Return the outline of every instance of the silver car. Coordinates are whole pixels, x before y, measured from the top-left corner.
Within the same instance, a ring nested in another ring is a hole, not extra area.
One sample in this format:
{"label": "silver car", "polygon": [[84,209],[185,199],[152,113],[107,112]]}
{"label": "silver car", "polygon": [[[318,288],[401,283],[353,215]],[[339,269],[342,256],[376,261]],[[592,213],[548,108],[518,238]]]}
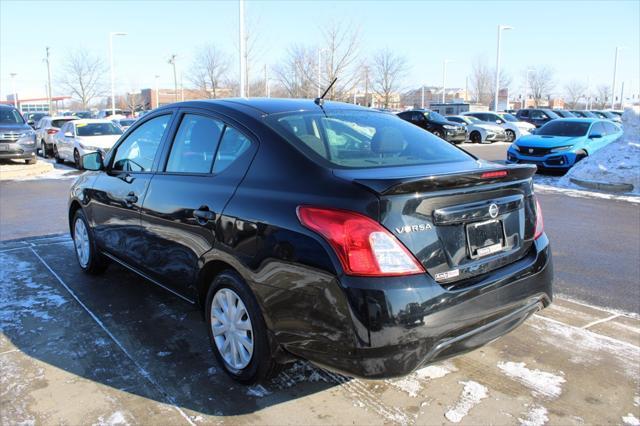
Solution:
{"label": "silver car", "polygon": [[36,154],[35,132],[25,120],[18,110],[12,106],[0,104],[0,159],[23,159],[28,164],[36,164]]}
{"label": "silver car", "polygon": [[63,125],[69,121],[78,119],[78,117],[72,116],[45,116],[36,125],[35,129],[36,133],[36,139],[38,146],[38,151],[41,156],[47,158],[49,155],[53,155],[53,137],[60,129]]}
{"label": "silver car", "polygon": [[507,141],[507,136],[505,130],[500,126],[494,123],[484,122],[477,118],[472,116],[446,116],[447,120],[459,123],[465,126],[467,131],[467,134],[471,142],[476,143],[489,143],[501,141]]}

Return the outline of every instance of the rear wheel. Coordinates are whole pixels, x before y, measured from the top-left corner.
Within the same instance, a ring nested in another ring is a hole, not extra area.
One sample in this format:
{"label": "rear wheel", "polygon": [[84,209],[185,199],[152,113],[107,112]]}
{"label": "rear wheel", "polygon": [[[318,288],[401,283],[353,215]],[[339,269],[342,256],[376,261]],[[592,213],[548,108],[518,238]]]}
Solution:
{"label": "rear wheel", "polygon": [[34,158],[30,159],[26,159],[25,162],[27,165],[31,165],[36,164],[37,160]]}
{"label": "rear wheel", "polygon": [[260,382],[270,377],[278,371],[278,365],[273,358],[262,313],[252,292],[242,278],[233,271],[223,271],[215,277],[208,291],[206,302],[206,318],[208,325],[208,332],[212,349],[218,362],[233,379],[244,384],[250,384]]}
{"label": "rear wheel", "polygon": [[481,134],[477,131],[473,131],[470,135],[470,139],[472,143],[482,143],[482,138]]}
{"label": "rear wheel", "polygon": [[80,160],[81,162],[79,153],[77,149],[74,149],[74,153],[73,156],[74,160],[74,164],[77,169],[80,169],[81,167]]}
{"label": "rear wheel", "polygon": [[53,148],[53,152],[56,163],[63,163],[64,161],[60,156],[56,145],[54,143]]}
{"label": "rear wheel", "polygon": [[512,142],[515,141],[516,137],[515,132],[512,130],[508,129],[504,132],[506,133],[506,137],[508,142]]}
{"label": "rear wheel", "polygon": [[41,144],[40,153],[43,158],[47,158],[46,143],[43,141],[41,141]]}
{"label": "rear wheel", "polygon": [[99,253],[96,247],[94,237],[91,229],[82,210],[78,209],[73,218],[72,234],[77,260],[80,267],[85,273],[92,274],[101,274],[106,268],[108,263],[105,257]]}

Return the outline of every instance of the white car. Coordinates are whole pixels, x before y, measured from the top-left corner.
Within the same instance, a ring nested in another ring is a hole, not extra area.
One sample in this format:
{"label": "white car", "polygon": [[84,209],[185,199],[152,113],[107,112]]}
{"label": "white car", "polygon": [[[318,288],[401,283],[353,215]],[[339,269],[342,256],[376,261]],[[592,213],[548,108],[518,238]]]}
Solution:
{"label": "white car", "polygon": [[40,155],[46,158],[52,153],[53,147],[53,138],[59,131],[62,126],[69,121],[79,119],[74,116],[45,116],[35,125],[36,137],[36,142],[40,152]]}
{"label": "white car", "polygon": [[467,115],[468,116],[459,116],[446,116],[447,120],[462,124],[466,127],[468,137],[471,142],[476,143],[490,143],[500,141],[507,141],[506,131],[499,125],[482,121],[475,117]]}
{"label": "white car", "polygon": [[535,126],[529,123],[519,120],[514,116],[508,113],[486,112],[465,112],[461,115],[475,117],[482,121],[493,123],[495,123],[505,129],[505,131],[507,138],[507,142],[513,142],[522,136],[529,135],[535,128]]}
{"label": "white car", "polygon": [[123,133],[122,129],[110,120],[100,119],[84,119],[67,122],[54,137],[54,144],[53,148],[55,157],[57,162],[72,161],[79,168],[81,164],[80,160],[83,155],[97,151],[108,152],[114,145]]}

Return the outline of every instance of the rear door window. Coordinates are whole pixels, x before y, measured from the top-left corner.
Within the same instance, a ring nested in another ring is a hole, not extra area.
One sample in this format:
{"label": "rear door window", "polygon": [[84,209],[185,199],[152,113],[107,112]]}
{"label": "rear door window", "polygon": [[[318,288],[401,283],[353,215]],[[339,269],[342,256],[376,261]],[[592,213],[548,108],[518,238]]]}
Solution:
{"label": "rear door window", "polygon": [[166,168],[166,172],[193,173],[210,173],[224,124],[219,120],[209,117],[193,114],[185,114],[181,122],[173,143]]}
{"label": "rear door window", "polygon": [[213,168],[213,173],[216,174],[223,172],[225,170],[244,153],[248,150],[251,145],[251,141],[243,134],[233,127],[228,126],[224,128],[224,133],[218,148]]}

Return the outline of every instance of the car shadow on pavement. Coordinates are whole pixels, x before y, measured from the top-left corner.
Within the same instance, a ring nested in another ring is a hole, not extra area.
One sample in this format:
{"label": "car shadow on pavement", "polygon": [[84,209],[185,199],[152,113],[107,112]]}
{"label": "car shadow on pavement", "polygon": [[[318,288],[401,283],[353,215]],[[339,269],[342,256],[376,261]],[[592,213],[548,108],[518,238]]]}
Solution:
{"label": "car shadow on pavement", "polygon": [[[350,379],[315,368],[305,362],[298,362],[264,385],[249,387],[239,385],[228,377],[216,362],[209,345],[205,322],[199,309],[117,265],[111,265],[105,274],[96,277],[83,274],[76,265],[72,241],[65,235],[0,242],[0,261],[3,265],[0,278],[0,353],[14,350],[78,377],[109,387],[115,392],[125,392],[208,415],[225,416],[251,413],[263,408],[322,391]],[[26,382],[13,384],[11,389],[36,390],[42,383],[29,383],[28,372],[22,371],[5,380]],[[6,395],[11,400],[21,395]]]}

